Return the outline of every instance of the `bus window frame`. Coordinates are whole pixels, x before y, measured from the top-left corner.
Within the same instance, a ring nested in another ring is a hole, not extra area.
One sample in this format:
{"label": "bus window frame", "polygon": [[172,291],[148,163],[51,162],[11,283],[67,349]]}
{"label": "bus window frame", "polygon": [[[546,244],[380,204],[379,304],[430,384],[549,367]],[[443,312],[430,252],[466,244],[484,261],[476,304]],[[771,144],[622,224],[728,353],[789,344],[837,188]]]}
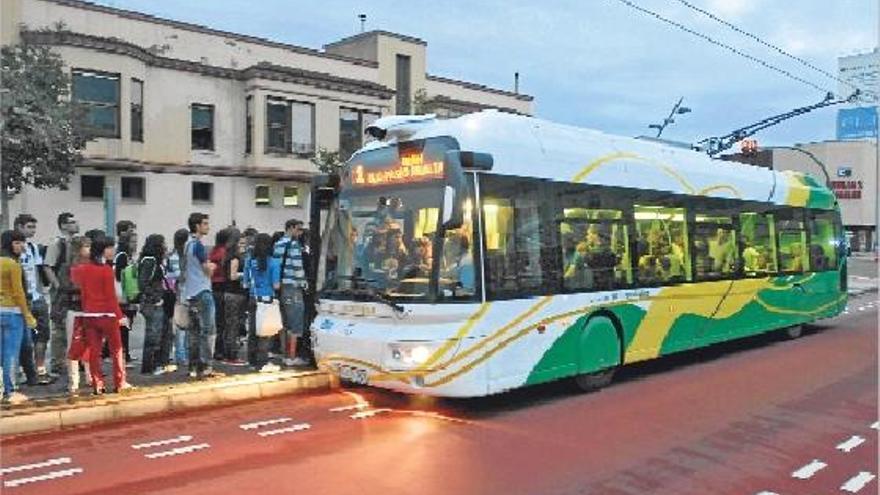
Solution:
{"label": "bus window frame", "polygon": [[[813,273],[812,267],[810,263],[809,248],[811,244],[811,238],[808,220],[807,209],[798,207],[782,206],[779,206],[770,212],[774,215],[777,263],[777,276],[782,276],[801,275]],[[800,220],[803,229],[805,233],[806,256],[806,267],[799,271],[783,270],[781,252],[779,223],[780,219],[785,220]],[[787,219],[785,215],[791,215]]]}
{"label": "bus window frame", "polygon": [[[842,224],[839,220],[839,215],[833,210],[814,209],[806,209],[807,219],[807,226],[810,250],[808,254],[810,261],[811,272],[820,273],[831,271],[839,271],[841,263],[841,250]],[[819,271],[813,269],[812,262],[812,256],[811,252],[813,244],[812,242],[813,224],[816,219],[817,215],[828,215],[832,225],[832,230],[835,243],[835,263],[833,267]]]}

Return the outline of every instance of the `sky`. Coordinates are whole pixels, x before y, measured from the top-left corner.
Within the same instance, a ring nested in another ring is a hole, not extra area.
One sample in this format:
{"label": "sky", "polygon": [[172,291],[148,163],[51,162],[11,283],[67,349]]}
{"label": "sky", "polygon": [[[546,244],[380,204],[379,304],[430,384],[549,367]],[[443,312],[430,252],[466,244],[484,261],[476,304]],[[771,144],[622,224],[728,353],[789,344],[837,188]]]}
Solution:
{"label": "sky", "polygon": [[[540,118],[630,136],[652,133],[647,125],[662,121],[680,96],[693,112],[679,116],[662,137],[691,142],[711,136],[718,136],[773,115],[823,100],[825,92],[786,77],[631,8],[617,0],[548,0],[541,2],[513,0],[377,0],[373,2],[278,0],[103,0],[98,3],[313,48],[361,31],[357,14],[367,14],[366,30],[380,29],[418,37],[428,42],[428,73],[512,90],[515,71],[520,73],[520,91],[534,96],[534,114]],[[838,57],[872,50],[878,45],[878,0],[686,0],[835,76]],[[838,82],[772,50],[687,7],[679,0],[630,0],[636,4],[762,60],[826,90],[841,93]],[[836,109],[826,108],[782,123],[755,136],[761,145],[782,145],[834,139]]]}

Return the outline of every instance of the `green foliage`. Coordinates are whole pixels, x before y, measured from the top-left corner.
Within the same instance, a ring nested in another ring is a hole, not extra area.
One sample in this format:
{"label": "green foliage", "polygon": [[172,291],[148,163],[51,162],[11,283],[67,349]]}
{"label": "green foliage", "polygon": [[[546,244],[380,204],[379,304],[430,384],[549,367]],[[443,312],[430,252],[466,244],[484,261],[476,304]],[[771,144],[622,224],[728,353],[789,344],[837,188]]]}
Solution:
{"label": "green foliage", "polygon": [[413,113],[417,115],[422,115],[434,113],[435,109],[435,104],[432,98],[427,95],[427,92],[423,87],[414,93],[413,100]]}
{"label": "green foliage", "polygon": [[85,135],[85,112],[80,106],[70,101],[70,78],[64,70],[61,58],[47,47],[25,43],[2,48],[2,81],[0,87],[2,93],[0,127],[2,138],[2,169],[0,175],[3,195],[15,194],[28,184],[40,189],[53,188],[65,188],[77,164],[81,159],[81,152],[89,138]]}
{"label": "green foliage", "polygon": [[331,151],[325,148],[321,147],[317,151],[311,161],[323,174],[338,174],[339,170],[343,164],[338,151]]}

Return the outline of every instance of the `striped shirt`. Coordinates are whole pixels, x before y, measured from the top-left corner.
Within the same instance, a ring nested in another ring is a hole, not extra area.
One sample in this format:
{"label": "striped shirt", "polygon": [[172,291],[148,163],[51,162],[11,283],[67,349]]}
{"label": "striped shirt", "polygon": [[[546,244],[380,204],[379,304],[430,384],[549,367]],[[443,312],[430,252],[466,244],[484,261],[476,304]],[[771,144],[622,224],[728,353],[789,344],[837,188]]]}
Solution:
{"label": "striped shirt", "polygon": [[[280,239],[274,246],[273,257],[278,260],[281,265],[281,285],[292,285],[300,287],[306,287],[307,283],[306,276],[303,264],[301,244],[297,241],[292,240],[286,236]],[[285,251],[287,252],[286,258]]]}

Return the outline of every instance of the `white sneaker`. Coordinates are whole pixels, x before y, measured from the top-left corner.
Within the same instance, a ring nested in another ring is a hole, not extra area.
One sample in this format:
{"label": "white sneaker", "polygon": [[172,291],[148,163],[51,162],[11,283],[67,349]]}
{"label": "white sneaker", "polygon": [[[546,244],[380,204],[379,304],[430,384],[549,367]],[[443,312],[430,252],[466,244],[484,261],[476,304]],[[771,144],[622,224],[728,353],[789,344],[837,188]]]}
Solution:
{"label": "white sneaker", "polygon": [[295,359],[285,357],[285,358],[282,359],[282,364],[286,367],[291,367],[295,365]]}
{"label": "white sneaker", "polygon": [[299,357],[297,357],[292,360],[290,360],[290,364],[285,363],[287,366],[298,367],[308,366],[309,363],[305,360]]}
{"label": "white sneaker", "polygon": [[134,386],[127,382],[125,382],[118,387],[117,392],[119,393],[123,393],[129,391],[135,390],[137,387]]}
{"label": "white sneaker", "polygon": [[165,365],[164,370],[167,373],[173,373],[177,371],[178,370],[178,366],[177,365],[172,363],[173,364],[169,364]]}
{"label": "white sneaker", "polygon": [[167,370],[163,367],[157,367],[152,373],[153,376],[159,376],[167,372]]}
{"label": "white sneaker", "polygon": [[7,400],[9,404],[16,405],[21,404],[28,401],[29,399],[25,394],[18,392],[13,392],[8,396]]}
{"label": "white sneaker", "polygon": [[258,371],[261,373],[269,373],[276,372],[280,371],[281,367],[276,364],[269,362],[271,363],[267,363]]}

